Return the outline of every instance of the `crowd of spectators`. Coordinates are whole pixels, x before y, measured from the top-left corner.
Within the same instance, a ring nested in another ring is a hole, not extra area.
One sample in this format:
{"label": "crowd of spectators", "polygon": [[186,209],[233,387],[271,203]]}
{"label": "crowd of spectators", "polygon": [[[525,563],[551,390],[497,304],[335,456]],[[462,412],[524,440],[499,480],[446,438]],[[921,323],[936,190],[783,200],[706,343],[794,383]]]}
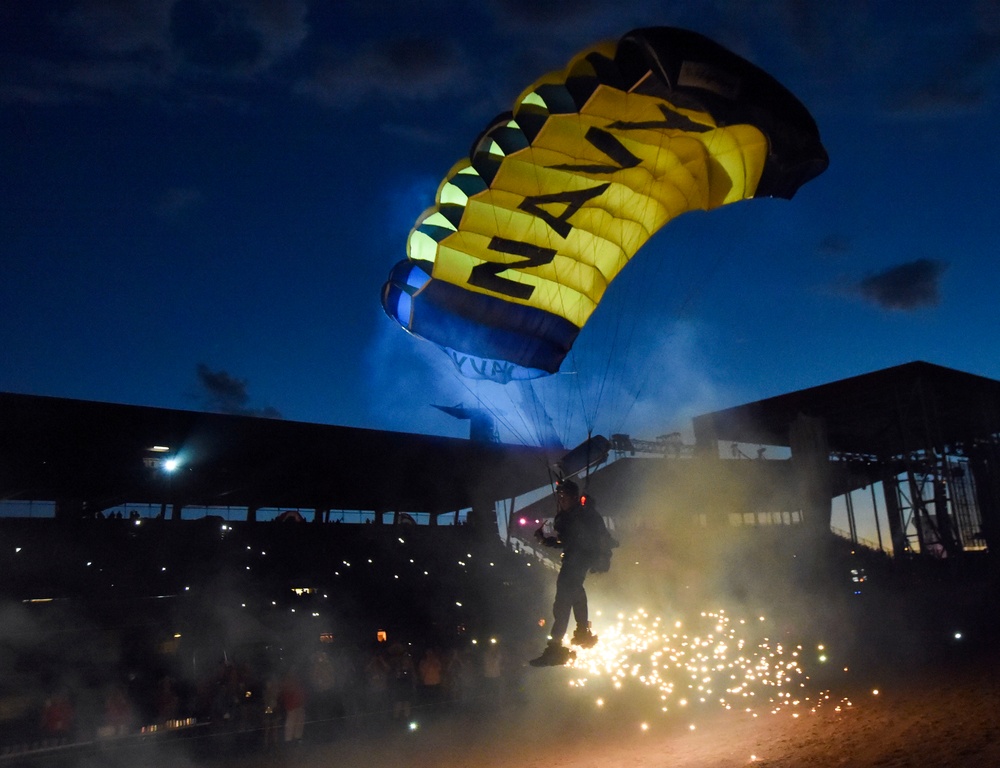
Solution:
{"label": "crowd of spectators", "polygon": [[[419,721],[518,701],[526,659],[537,640],[537,619],[547,608],[543,585],[552,579],[524,556],[463,527],[430,529],[360,526],[299,527],[272,523],[250,524],[226,537],[194,522],[162,522],[111,541],[89,530],[81,537],[53,520],[45,544],[60,557],[34,569],[45,574],[37,583],[22,561],[7,586],[3,609],[22,622],[20,642],[11,630],[12,674],[0,687],[0,754],[195,736],[210,750],[212,744],[276,751],[306,740],[325,740],[356,729],[409,728]],[[211,614],[222,601],[240,600],[253,614],[253,622],[231,623]],[[106,567],[83,582],[66,575],[100,558]],[[42,582],[61,592],[52,602],[29,602]],[[122,600],[111,590],[94,594],[95,581],[109,585],[130,578]],[[177,640],[168,636],[178,621],[188,627]],[[20,551],[39,545],[29,535]],[[166,585],[162,571],[175,580]]]}
{"label": "crowd of spectators", "polygon": [[477,708],[490,709],[516,703],[521,695],[527,646],[506,650],[499,640],[477,645],[421,646],[388,641],[367,647],[317,649],[297,662],[237,659],[222,661],[201,679],[190,683],[164,674],[150,687],[131,686],[128,679],[96,685],[60,683],[24,711],[16,727],[6,728],[0,754],[144,738],[187,733],[210,738],[240,736],[243,747],[270,751],[311,738],[326,741],[348,730],[394,727],[414,728],[415,723]]}

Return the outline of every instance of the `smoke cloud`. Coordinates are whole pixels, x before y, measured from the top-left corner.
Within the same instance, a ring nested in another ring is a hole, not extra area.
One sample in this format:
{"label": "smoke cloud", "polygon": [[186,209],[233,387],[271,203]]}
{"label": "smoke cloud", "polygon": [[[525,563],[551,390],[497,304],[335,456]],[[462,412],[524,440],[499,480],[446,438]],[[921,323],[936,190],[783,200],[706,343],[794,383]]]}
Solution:
{"label": "smoke cloud", "polygon": [[940,261],[922,258],[895,266],[860,280],[855,287],[856,294],[884,309],[900,311],[910,311],[929,306],[936,306],[939,301],[939,286],[940,280],[947,267],[946,263]]}
{"label": "smoke cloud", "polygon": [[200,387],[199,397],[205,410],[224,414],[253,416],[279,419],[283,417],[278,410],[269,406],[259,409],[249,407],[250,398],[247,390],[248,384],[246,380],[237,378],[223,370],[214,371],[201,362],[197,367],[197,376]]}

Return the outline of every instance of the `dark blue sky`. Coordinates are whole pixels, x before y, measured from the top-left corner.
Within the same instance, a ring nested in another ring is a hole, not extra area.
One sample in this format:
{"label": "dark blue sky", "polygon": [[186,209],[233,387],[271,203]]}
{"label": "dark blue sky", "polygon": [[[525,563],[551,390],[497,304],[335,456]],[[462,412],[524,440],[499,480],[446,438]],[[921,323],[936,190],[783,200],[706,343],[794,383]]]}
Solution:
{"label": "dark blue sky", "polygon": [[994,187],[1000,172],[996,127],[1000,113],[1000,2],[929,3],[563,2],[488,0],[473,3],[178,0],[11,0],[0,6],[0,302],[0,390],[170,407],[276,414],[295,420],[465,436],[468,427],[429,406],[480,403],[502,412],[505,439],[531,442],[517,392],[459,380],[441,352],[408,336],[383,315],[377,295],[388,271],[404,254],[407,233],[443,177],[493,115],[509,108],[521,90],[544,72],[561,68],[578,49],[640,26],[676,25],[704,33],[768,70],[810,107],[831,157],[831,167],[790,201],[756,200],[674,220],[652,239],[616,282],[560,373],[535,387],[566,443],[579,442],[587,428],[647,437],[688,428],[691,415],[919,359],[1000,379],[996,311],[998,226]]}

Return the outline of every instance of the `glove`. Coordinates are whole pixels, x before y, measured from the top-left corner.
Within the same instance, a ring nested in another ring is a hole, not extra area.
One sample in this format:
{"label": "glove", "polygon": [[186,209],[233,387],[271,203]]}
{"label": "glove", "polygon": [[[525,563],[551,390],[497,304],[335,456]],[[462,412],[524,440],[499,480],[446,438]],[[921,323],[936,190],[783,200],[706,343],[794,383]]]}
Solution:
{"label": "glove", "polygon": [[535,537],[542,543],[547,546],[552,547],[558,546],[558,538],[554,536],[546,536],[544,533],[544,524],[535,530]]}

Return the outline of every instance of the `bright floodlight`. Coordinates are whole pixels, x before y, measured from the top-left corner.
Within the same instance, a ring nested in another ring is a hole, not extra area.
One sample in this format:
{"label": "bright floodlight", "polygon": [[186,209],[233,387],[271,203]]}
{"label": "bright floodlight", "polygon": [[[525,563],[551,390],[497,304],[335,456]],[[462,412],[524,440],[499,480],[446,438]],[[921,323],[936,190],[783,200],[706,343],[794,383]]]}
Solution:
{"label": "bright floodlight", "polygon": [[179,467],[179,462],[177,458],[171,458],[164,461],[163,467],[166,472],[173,472]]}

